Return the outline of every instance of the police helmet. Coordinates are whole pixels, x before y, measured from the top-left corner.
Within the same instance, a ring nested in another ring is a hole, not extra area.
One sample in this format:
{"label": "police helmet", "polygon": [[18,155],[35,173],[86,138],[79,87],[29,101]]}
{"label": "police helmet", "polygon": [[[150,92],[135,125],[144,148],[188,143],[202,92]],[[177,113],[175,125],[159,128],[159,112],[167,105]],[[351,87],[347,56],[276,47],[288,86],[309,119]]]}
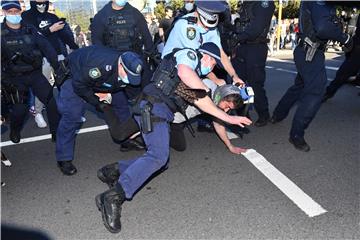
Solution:
{"label": "police helmet", "polygon": [[196,11],[198,12],[200,20],[203,25],[208,28],[214,28],[217,26],[219,19],[219,13],[223,12],[226,9],[224,4],[220,1],[203,1],[200,0],[196,1]]}

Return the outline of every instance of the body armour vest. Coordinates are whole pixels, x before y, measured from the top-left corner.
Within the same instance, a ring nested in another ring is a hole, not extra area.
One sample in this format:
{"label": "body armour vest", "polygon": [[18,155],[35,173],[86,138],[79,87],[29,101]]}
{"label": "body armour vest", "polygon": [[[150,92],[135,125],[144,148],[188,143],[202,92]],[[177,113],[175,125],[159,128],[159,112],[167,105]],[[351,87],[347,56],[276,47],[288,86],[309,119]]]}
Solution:
{"label": "body armour vest", "polygon": [[143,43],[142,37],[141,35],[136,27],[136,23],[134,18],[129,9],[125,11],[117,11],[116,13],[109,17],[107,23],[104,35],[104,39],[105,43],[104,45],[122,52],[127,51],[134,51],[141,54]]}
{"label": "body armour vest", "polygon": [[[171,54],[166,55],[155,72],[153,76],[152,80],[155,86],[160,92],[160,99],[166,103],[173,112],[179,111],[184,112],[189,103],[193,103],[197,99],[196,92],[190,89],[182,82],[178,76],[177,71],[176,65],[177,65],[174,54],[181,49],[174,49]],[[200,57],[198,55],[199,63],[195,71],[199,74],[200,64]]]}
{"label": "body armour vest", "polygon": [[3,48],[2,65],[3,71],[9,73],[24,73],[33,71],[41,68],[42,64],[42,59],[43,57],[41,52],[36,45],[35,38],[30,27],[24,26],[22,32],[18,34],[11,34],[9,29],[3,28],[1,35],[2,45],[5,47]]}

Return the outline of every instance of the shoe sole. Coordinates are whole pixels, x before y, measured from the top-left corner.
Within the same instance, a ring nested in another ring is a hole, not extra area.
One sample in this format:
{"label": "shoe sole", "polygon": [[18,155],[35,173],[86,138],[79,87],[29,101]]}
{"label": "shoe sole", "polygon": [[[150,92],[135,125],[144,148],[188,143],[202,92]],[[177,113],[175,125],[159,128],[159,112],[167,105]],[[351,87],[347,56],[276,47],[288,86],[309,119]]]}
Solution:
{"label": "shoe sole", "polygon": [[99,211],[101,211],[103,223],[106,229],[110,232],[116,234],[114,233],[119,233],[121,231],[121,227],[119,230],[115,230],[111,228],[109,224],[107,222],[105,216],[105,208],[101,200],[101,195],[97,195],[99,196],[96,196],[95,201],[97,207]]}

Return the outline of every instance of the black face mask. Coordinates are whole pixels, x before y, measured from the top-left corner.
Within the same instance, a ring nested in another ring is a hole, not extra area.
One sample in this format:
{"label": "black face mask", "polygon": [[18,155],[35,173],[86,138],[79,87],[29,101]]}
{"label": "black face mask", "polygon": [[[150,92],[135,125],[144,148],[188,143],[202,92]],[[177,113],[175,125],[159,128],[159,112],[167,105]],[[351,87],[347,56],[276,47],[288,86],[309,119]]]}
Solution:
{"label": "black face mask", "polygon": [[48,11],[49,7],[49,1],[42,2],[30,1],[31,7],[33,9],[40,13],[44,13]]}

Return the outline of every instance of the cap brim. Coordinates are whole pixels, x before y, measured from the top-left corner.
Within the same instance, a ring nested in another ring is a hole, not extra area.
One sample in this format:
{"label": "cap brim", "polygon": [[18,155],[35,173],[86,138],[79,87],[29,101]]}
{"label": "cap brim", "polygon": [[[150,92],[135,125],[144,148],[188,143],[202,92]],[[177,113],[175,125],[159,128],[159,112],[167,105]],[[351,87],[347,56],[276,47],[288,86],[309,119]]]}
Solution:
{"label": "cap brim", "polygon": [[141,76],[135,76],[131,74],[127,74],[129,80],[129,84],[132,85],[139,85],[141,82]]}

